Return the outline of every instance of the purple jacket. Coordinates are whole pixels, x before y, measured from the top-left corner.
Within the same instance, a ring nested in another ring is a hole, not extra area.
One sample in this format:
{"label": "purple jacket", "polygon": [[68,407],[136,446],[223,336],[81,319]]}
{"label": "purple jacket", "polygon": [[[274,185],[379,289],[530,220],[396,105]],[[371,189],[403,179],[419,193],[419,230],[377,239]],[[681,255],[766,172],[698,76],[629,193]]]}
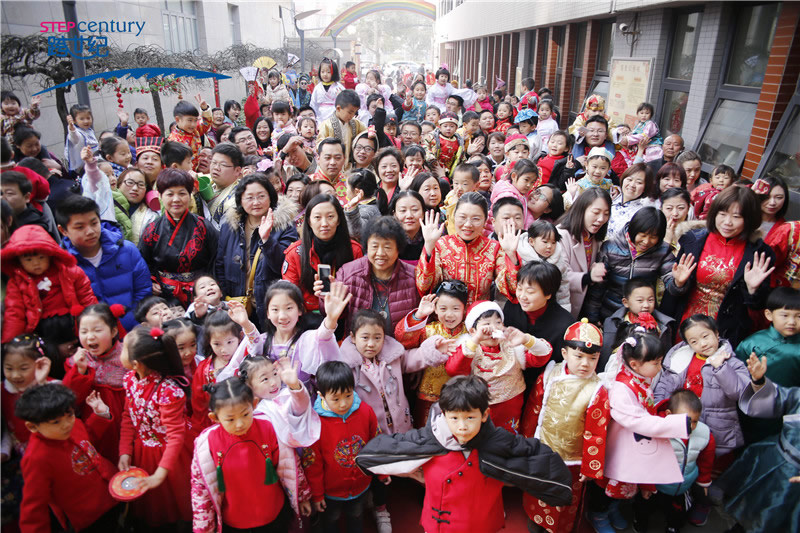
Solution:
{"label": "purple jacket", "polygon": [[[374,291],[371,279],[371,270],[367,255],[341,266],[334,279],[345,284],[348,288],[353,297],[345,312],[345,322],[346,332],[350,333],[350,318],[355,311],[361,309],[371,309]],[[398,259],[390,284],[389,308],[391,324],[391,330],[386,333],[393,336],[396,325],[409,313],[415,310],[421,299],[416,287],[414,266],[406,263]]]}
{"label": "purple jacket", "polygon": [[[719,456],[744,446],[744,439],[737,412],[737,403],[741,394],[747,387],[750,381],[750,375],[744,363],[736,358],[729,342],[721,338],[718,352],[727,351],[731,356],[717,369],[707,362],[702,366],[703,388],[701,399],[703,410],[699,420],[710,427],[716,443],[716,455]],[[685,382],[689,363],[695,352],[683,341],[669,351],[663,361],[663,370],[653,383],[653,393],[656,402],[669,398],[672,392],[681,388]]]}

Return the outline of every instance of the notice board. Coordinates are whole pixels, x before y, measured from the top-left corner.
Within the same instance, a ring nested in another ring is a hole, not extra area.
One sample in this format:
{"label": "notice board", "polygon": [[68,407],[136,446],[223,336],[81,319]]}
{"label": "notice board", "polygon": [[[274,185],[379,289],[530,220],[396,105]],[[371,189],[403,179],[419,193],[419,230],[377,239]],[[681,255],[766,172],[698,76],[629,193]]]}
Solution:
{"label": "notice board", "polygon": [[648,101],[648,97],[652,71],[653,60],[640,58],[613,58],[611,62],[610,81],[606,112],[614,123],[619,124],[625,123],[632,127],[637,124],[636,110],[639,104]]}

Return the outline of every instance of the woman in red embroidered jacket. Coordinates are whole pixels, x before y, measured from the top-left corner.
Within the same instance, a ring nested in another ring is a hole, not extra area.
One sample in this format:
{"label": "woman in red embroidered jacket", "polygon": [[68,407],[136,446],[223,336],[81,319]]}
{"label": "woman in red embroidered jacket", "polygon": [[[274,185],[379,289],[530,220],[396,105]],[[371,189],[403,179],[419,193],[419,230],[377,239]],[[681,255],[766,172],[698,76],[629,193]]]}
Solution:
{"label": "woman in red embroidered jacket", "polygon": [[135,466],[142,468],[151,475],[139,481],[139,486],[148,492],[132,503],[132,512],[151,526],[158,526],[191,520],[191,511],[189,497],[189,470],[191,443],[187,438],[187,422],[185,414],[186,392],[188,385],[175,341],[171,336],[165,336],[162,329],[142,326],[135,329],[125,338],[121,358],[123,365],[130,370],[124,377],[126,398],[121,427],[119,469],[123,471]]}
{"label": "woman in red embroidered jacket", "polygon": [[194,533],[222,532],[226,526],[236,530],[287,531],[291,512],[275,469],[279,459],[279,444],[273,425],[264,418],[253,418],[254,394],[240,377],[234,377],[205,387],[210,396],[211,419],[218,424],[206,429],[196,440],[191,467],[191,497]]}
{"label": "woman in red embroidered jacket", "polygon": [[476,191],[463,194],[456,205],[454,216],[457,234],[443,237],[444,223],[440,224],[438,213],[431,211],[426,213],[422,230],[425,242],[424,248],[416,268],[416,284],[420,294],[428,294],[444,280],[453,279],[466,283],[470,302],[490,299],[490,289],[493,282],[502,294],[513,301],[516,290],[516,277],[520,263],[516,250],[518,235],[511,222],[500,242],[488,239],[484,234],[488,213],[486,198]]}
{"label": "woman in red embroidered jacket", "polygon": [[156,186],[165,209],[164,214],[147,226],[142,235],[139,245],[139,249],[150,270],[153,283],[153,292],[157,295],[173,294],[185,308],[192,300],[192,284],[201,275],[212,271],[218,246],[218,233],[211,223],[189,211],[194,180],[186,171],[169,168],[162,171],[157,178]]}

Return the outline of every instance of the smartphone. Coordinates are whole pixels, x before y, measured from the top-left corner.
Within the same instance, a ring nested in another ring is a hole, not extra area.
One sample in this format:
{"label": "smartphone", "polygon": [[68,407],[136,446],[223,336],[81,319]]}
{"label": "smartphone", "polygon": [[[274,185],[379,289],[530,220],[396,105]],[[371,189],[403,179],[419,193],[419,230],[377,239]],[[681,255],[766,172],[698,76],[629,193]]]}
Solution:
{"label": "smartphone", "polygon": [[322,293],[330,291],[330,283],[331,269],[330,265],[324,264],[318,264],[318,273],[320,281],[322,281],[323,285]]}

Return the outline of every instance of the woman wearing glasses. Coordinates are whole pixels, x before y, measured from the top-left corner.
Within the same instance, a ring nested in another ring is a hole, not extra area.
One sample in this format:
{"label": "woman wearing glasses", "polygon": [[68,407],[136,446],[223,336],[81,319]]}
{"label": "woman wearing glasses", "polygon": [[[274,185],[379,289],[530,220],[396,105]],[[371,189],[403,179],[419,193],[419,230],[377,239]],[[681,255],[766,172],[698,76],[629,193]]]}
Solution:
{"label": "woman wearing glasses", "polygon": [[369,136],[369,131],[364,131],[356,136],[352,144],[351,159],[351,170],[364,169],[373,170],[372,165],[378,149],[378,144],[377,135]]}
{"label": "woman wearing glasses", "polygon": [[[490,290],[493,282],[504,296],[512,300],[516,290],[516,279],[520,263],[516,248],[519,234],[513,227],[507,228],[500,242],[488,239],[484,234],[488,213],[488,206],[485,197],[477,192],[467,192],[459,199],[454,212],[456,231],[454,235],[443,236],[444,225],[434,211],[427,211],[422,229],[425,245],[416,269],[416,283],[420,294],[429,294],[442,280],[451,279],[463,281],[468,287],[468,305],[475,301],[491,299]],[[513,226],[513,221],[508,221],[509,225]]]}
{"label": "woman wearing glasses", "polygon": [[131,242],[138,246],[143,230],[160,215],[157,212],[149,208],[144,198],[147,191],[147,183],[145,173],[137,168],[128,168],[118,176],[117,190],[112,191],[116,220],[123,229]]}
{"label": "woman wearing glasses", "polygon": [[280,279],[285,250],[299,238],[293,222],[298,210],[298,204],[288,199],[280,199],[265,173],[255,172],[242,179],[235,190],[235,209],[227,212],[221,228],[214,272],[223,294],[231,297],[250,296],[252,304],[251,316],[257,317],[257,324],[264,324],[266,319],[265,301],[266,289],[274,281]]}

